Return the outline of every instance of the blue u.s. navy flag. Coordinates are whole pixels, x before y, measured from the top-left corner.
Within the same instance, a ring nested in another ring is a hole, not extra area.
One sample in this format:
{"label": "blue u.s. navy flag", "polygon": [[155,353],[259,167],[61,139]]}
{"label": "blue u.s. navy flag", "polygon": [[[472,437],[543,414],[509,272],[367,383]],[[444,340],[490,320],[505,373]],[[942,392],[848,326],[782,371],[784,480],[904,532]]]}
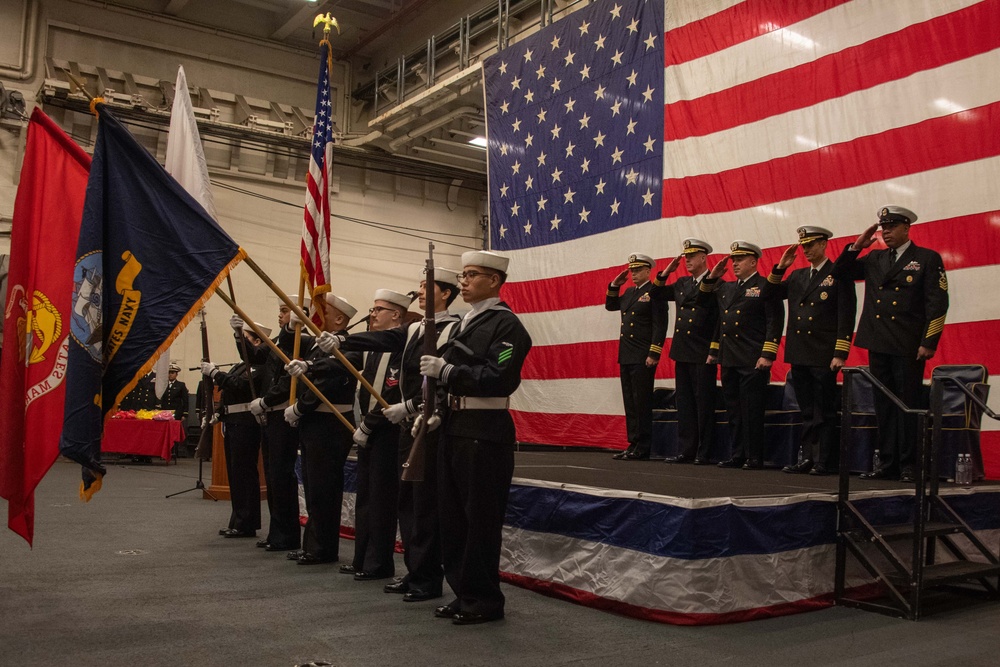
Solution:
{"label": "blue u.s. navy flag", "polygon": [[489,172],[491,247],[500,250],[513,250],[564,242],[656,218],[661,216],[663,125],[663,1],[611,0],[589,5],[490,58],[485,62]]}
{"label": "blue u.s. navy flag", "polygon": [[100,462],[100,446],[104,420],[155,362],[245,253],[136,140],[106,108],[101,107],[97,139],[88,183],[78,245],[74,279],[64,421],[59,452],[84,466],[81,496],[86,500],[99,489],[104,470]]}

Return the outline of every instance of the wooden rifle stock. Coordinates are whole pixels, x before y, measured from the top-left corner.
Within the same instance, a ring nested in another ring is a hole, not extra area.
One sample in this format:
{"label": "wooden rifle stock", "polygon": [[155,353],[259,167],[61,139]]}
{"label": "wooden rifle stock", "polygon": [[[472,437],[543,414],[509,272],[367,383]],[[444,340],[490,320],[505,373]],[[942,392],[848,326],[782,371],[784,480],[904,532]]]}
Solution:
{"label": "wooden rifle stock", "polygon": [[[403,465],[401,479],[405,481],[424,481],[427,461],[425,442],[430,420],[436,413],[437,379],[425,375],[422,387],[422,420],[414,439],[407,461]],[[437,336],[435,320],[435,271],[433,259],[433,243],[428,242],[428,258],[426,263],[424,287],[425,301],[422,355],[437,355]]]}
{"label": "wooden rifle stock", "polygon": [[[214,397],[214,381],[209,377],[203,375],[202,388],[202,408],[201,431],[195,453],[195,457],[207,461],[212,455],[214,429],[211,419],[215,412]],[[202,361],[210,362],[208,334],[204,307],[200,312],[200,328],[202,344]]]}

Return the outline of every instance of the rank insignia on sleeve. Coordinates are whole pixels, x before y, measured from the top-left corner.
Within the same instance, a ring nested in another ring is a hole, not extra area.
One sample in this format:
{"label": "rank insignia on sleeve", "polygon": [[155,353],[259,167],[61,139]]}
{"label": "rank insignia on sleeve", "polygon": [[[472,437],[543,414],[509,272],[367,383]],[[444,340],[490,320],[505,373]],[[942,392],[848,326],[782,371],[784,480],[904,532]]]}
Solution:
{"label": "rank insignia on sleeve", "polygon": [[511,359],[514,349],[513,344],[506,342],[502,342],[501,344],[505,348],[498,354],[498,363],[502,365]]}
{"label": "rank insignia on sleeve", "polygon": [[948,291],[948,282],[945,271],[941,269],[939,280],[939,286],[942,291]]}

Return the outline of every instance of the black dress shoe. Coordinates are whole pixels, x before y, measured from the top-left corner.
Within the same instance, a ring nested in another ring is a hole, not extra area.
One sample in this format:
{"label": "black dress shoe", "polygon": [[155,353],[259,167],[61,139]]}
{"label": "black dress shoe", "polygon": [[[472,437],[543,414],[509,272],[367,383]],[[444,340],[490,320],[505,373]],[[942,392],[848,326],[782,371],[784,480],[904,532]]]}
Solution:
{"label": "black dress shoe", "polygon": [[813,461],[810,459],[804,459],[804,460],[796,464],[783,467],[781,472],[795,474],[802,474],[810,472],[813,468]]}
{"label": "black dress shoe", "polygon": [[625,458],[626,458],[626,456],[627,452],[623,451],[615,454],[611,457],[615,460],[621,460]]}
{"label": "black dress shoe", "polygon": [[354,573],[354,581],[367,581],[391,578],[393,574],[384,574],[376,572],[371,572],[359,571]]}
{"label": "black dress shoe", "polygon": [[356,568],[351,564],[344,564],[339,567],[339,573],[352,575],[356,574]]}
{"label": "black dress shoe", "polygon": [[679,454],[679,455],[668,457],[664,459],[664,463],[686,463],[691,462],[691,459],[683,454]]}
{"label": "black dress shoe", "polygon": [[741,468],[744,470],[763,469],[764,467],[763,463],[757,459],[748,459]]}
{"label": "black dress shoe", "polygon": [[731,458],[721,462],[716,465],[721,468],[741,468],[744,463],[744,459],[736,458]]}
{"label": "black dress shoe", "polygon": [[266,548],[268,547],[270,543],[265,539],[261,539],[263,540],[258,540],[255,545],[258,548]]}
{"label": "black dress shoe", "polygon": [[230,529],[222,536],[225,538],[252,538],[256,537],[256,531],[242,531],[234,529]]}
{"label": "black dress shoe", "polygon": [[335,557],[320,556],[304,551],[297,561],[299,565],[311,565],[337,562],[339,559]]}
{"label": "black dress shoe", "polygon": [[497,615],[486,615],[467,612],[460,612],[455,614],[452,620],[453,624],[458,625],[469,625],[480,624],[489,622],[502,620],[504,618],[503,614]]}
{"label": "black dress shoe", "polygon": [[292,551],[298,551],[296,545],[292,544],[287,545],[270,543],[265,547],[265,551],[269,552]]}
{"label": "black dress shoe", "polygon": [[228,531],[233,530],[230,528],[224,528],[218,530],[218,535],[220,536],[224,536],[226,535]]}
{"label": "black dress shoe", "polygon": [[900,481],[904,483],[914,483],[916,478],[912,469],[906,468],[901,471],[900,477]]}
{"label": "black dress shoe", "polygon": [[390,594],[407,594],[409,591],[409,587],[407,582],[400,580],[386,585],[382,588],[384,592]]}
{"label": "black dress shoe", "polygon": [[436,607],[434,611],[434,616],[440,618],[454,618],[459,613],[456,607],[451,604]]}
{"label": "black dress shoe", "polygon": [[861,474],[859,479],[870,480],[891,480],[896,479],[896,475],[887,468],[878,468],[870,472]]}
{"label": "black dress shoe", "polygon": [[287,560],[297,561],[303,554],[305,552],[301,549],[290,550],[286,555]]}
{"label": "black dress shoe", "polygon": [[412,590],[403,595],[403,602],[420,602],[435,599],[442,597],[442,592]]}
{"label": "black dress shoe", "polygon": [[831,475],[836,474],[836,471],[829,469],[819,465],[815,465],[809,472],[810,475],[821,476],[827,476]]}
{"label": "black dress shoe", "polygon": [[695,465],[707,465],[711,462],[707,459],[696,457],[693,461],[694,466]]}
{"label": "black dress shoe", "polygon": [[645,454],[645,455],[626,452],[624,456],[623,455],[623,460],[649,460],[649,454]]}

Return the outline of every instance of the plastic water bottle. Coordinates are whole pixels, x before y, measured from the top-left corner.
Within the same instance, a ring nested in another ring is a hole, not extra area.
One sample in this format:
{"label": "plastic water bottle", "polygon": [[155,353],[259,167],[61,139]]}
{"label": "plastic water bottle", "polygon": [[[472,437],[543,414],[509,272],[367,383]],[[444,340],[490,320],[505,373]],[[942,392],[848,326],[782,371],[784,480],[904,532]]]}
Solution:
{"label": "plastic water bottle", "polygon": [[872,461],[872,469],[873,471],[877,470],[881,467],[881,463],[880,450],[876,448],[874,451]]}
{"label": "plastic water bottle", "polygon": [[958,453],[956,460],[954,474],[955,485],[963,485],[964,483],[965,465],[964,454]]}
{"label": "plastic water bottle", "polygon": [[971,454],[959,454],[960,471],[956,470],[956,481],[962,485],[971,485],[973,476],[972,469]]}

